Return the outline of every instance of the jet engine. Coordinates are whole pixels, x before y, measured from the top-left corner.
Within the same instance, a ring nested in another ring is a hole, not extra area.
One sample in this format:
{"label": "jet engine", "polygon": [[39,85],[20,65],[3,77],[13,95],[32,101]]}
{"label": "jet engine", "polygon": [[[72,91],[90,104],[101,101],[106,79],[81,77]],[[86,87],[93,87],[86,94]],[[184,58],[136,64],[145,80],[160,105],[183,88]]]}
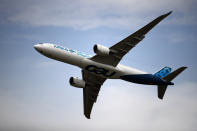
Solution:
{"label": "jet engine", "polygon": [[85,88],[85,81],[84,81],[81,79],[73,77],[71,77],[69,81],[70,85],[71,85],[77,88]]}
{"label": "jet engine", "polygon": [[108,56],[110,53],[110,49],[104,46],[97,44],[95,45],[94,45],[93,49],[96,54],[103,56]]}

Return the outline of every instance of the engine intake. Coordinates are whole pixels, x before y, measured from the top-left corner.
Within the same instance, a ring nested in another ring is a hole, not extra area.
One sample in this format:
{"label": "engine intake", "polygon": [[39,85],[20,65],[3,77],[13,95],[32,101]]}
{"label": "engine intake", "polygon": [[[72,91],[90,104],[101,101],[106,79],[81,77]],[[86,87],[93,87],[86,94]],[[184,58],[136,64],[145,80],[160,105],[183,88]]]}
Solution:
{"label": "engine intake", "polygon": [[104,46],[97,44],[95,45],[94,45],[93,49],[96,54],[103,56],[108,56],[110,53],[110,49]]}
{"label": "engine intake", "polygon": [[69,81],[70,85],[71,85],[78,88],[85,88],[85,81],[81,79],[77,78],[71,77]]}

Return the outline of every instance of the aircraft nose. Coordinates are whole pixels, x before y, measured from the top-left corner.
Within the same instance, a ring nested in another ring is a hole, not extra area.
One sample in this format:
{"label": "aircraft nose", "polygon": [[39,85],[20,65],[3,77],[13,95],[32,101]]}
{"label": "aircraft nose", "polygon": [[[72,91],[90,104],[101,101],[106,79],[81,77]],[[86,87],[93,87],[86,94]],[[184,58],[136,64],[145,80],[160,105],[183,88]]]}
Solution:
{"label": "aircraft nose", "polygon": [[34,44],[34,49],[38,51],[39,51],[40,47],[40,44],[36,44],[35,46]]}

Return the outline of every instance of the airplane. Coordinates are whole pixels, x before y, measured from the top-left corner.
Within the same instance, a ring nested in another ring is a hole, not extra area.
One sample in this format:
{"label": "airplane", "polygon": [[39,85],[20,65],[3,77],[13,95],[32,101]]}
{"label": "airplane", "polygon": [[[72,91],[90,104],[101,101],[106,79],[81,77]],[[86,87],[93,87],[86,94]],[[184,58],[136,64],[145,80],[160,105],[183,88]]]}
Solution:
{"label": "airplane", "polygon": [[94,45],[93,49],[96,55],[93,56],[87,55],[81,52],[63,47],[62,46],[50,43],[42,43],[34,45],[35,50],[36,50],[43,55],[50,58],[66,63],[76,66],[82,69],[82,79],[75,77],[70,77],[69,81],[70,85],[79,88],[83,88],[83,96],[84,114],[87,119],[90,119],[90,115],[92,110],[93,105],[96,101],[101,87],[103,83],[104,83],[106,79],[121,79],[126,81],[140,84],[151,85],[157,85],[157,90],[158,98],[163,99],[166,90],[168,85],[175,85],[172,81],[174,78],[187,68],[183,66],[172,72],[170,67],[165,67],[156,73],[154,74],[150,74],[140,70],[134,68],[119,64],[120,61],[123,57],[126,54],[141,41],[144,39],[146,34],[156,25],[166,17],[172,13],[172,10],[170,12],[160,16],[155,19],[143,27],[119,42],[109,48],[98,44]]}

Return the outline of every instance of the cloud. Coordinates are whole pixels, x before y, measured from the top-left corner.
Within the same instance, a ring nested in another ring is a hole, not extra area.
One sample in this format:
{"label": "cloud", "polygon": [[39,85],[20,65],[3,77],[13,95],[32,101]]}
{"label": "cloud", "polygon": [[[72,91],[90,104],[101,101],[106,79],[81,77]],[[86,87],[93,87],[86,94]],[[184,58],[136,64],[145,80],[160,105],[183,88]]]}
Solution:
{"label": "cloud", "polygon": [[[195,43],[196,39],[196,37],[193,33],[189,32],[190,33],[188,36],[188,34],[185,30],[184,33],[180,31],[181,32],[175,32],[177,33],[171,32],[169,32],[167,38],[166,39],[170,42],[168,43],[181,44],[185,44],[183,43],[191,44]],[[189,39],[189,43],[188,41]]]}
{"label": "cloud", "polygon": [[44,68],[53,66],[57,64],[57,62],[53,61],[44,61],[42,62],[36,63],[35,66],[37,68]]}
{"label": "cloud", "polygon": [[[125,130],[150,130],[154,131],[159,130],[164,131],[177,130],[197,130],[193,126],[196,121],[197,110],[196,112],[197,107],[196,98],[195,92],[197,91],[195,87],[196,87],[196,83],[185,83],[183,84],[169,87],[166,93],[164,100],[157,99],[156,88],[152,88],[151,91],[147,89],[148,87],[136,85],[137,86],[133,87],[132,86],[125,89],[121,89],[122,86],[106,91],[105,95],[109,95],[103,98],[102,103],[106,103],[104,107],[101,103],[101,108],[105,108],[102,113],[103,114],[107,112],[108,117],[104,119],[107,121],[113,121],[113,125],[115,129],[119,129],[122,124]],[[112,120],[118,118],[117,122]],[[129,88],[134,88],[130,90]],[[101,115],[100,113],[96,115]],[[135,89],[140,88],[142,89]]]}
{"label": "cloud", "polygon": [[159,15],[166,13],[171,10],[174,10],[174,17],[168,18],[169,23],[180,24],[195,24],[196,18],[195,11],[191,15],[191,10],[195,10],[195,6],[193,6],[197,3],[193,0],[175,0],[173,1],[169,0],[165,1],[159,0],[148,0],[150,1],[142,0],[124,0],[120,1],[108,0],[73,0],[59,0],[55,1],[51,0],[44,0],[40,1],[36,0],[23,0],[15,1],[10,0],[1,3],[3,4],[0,7],[2,7],[0,12],[6,14],[5,18],[3,21],[7,20],[8,21],[25,24],[29,24],[35,26],[49,26],[70,27],[76,29],[80,29],[85,30],[94,28],[98,27],[125,28],[130,28],[144,24],[144,21],[148,22]]}
{"label": "cloud", "polygon": [[[197,97],[195,93],[197,91],[196,87],[197,83],[185,83],[169,87],[166,93],[164,100],[157,99],[156,88],[149,86],[144,86],[133,84],[128,85],[126,82],[116,82],[116,84],[111,84],[113,81],[109,81],[106,86],[103,86],[98,100],[93,109],[91,120],[87,120],[83,115],[82,106],[82,94],[80,98],[75,99],[67,94],[70,94],[68,90],[57,91],[53,92],[52,88],[45,89],[45,91],[38,94],[40,87],[35,90],[30,88],[26,89],[24,87],[14,91],[0,88],[0,104],[1,108],[0,117],[0,129],[12,131],[17,130],[46,130],[50,131],[59,130],[82,130],[86,131],[93,130],[115,130],[113,131],[123,130],[127,131],[134,130],[169,131],[173,130],[178,131],[184,131],[188,130],[195,131],[196,129],[195,122],[196,124],[197,106],[196,101]],[[79,89],[75,89],[75,95],[83,93]],[[23,90],[25,94],[23,94]]]}

